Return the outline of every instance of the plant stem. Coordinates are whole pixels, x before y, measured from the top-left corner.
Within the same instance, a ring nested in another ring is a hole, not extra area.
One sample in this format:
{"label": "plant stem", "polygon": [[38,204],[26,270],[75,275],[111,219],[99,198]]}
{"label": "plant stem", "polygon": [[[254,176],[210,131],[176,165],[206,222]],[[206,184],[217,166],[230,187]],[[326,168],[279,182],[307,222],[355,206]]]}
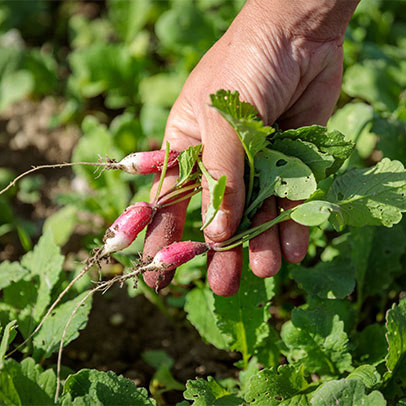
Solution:
{"label": "plant stem", "polygon": [[266,231],[276,224],[286,221],[290,219],[290,214],[295,209],[290,209],[284,211],[277,217],[269,221],[258,226],[254,227],[236,235],[225,241],[217,244],[214,244],[211,248],[216,251],[226,251],[236,247],[253,238]]}
{"label": "plant stem", "polygon": [[249,181],[247,194],[246,203],[247,205],[250,204],[254,183],[254,177],[255,173],[254,162],[252,155],[249,153],[247,147],[246,149],[244,144],[243,143],[249,165]]}
{"label": "plant stem", "polygon": [[159,197],[162,187],[163,183],[166,173],[168,164],[170,147],[169,143],[167,140],[166,145],[165,156],[163,165],[160,177],[159,185],[158,186],[155,197],[154,202],[155,203],[158,201]]}
{"label": "plant stem", "polygon": [[187,194],[182,196],[178,199],[171,201],[169,201],[166,203],[158,205],[159,208],[162,208],[170,206],[178,203],[182,201],[190,198],[201,191],[201,188],[198,188],[198,189],[191,192]]}
{"label": "plant stem", "polygon": [[184,187],[179,189],[175,188],[170,189],[170,190],[160,197],[156,204],[157,206],[161,206],[175,197],[185,193],[185,192],[198,188],[200,192],[201,187],[199,183],[193,183],[195,184],[188,185]]}

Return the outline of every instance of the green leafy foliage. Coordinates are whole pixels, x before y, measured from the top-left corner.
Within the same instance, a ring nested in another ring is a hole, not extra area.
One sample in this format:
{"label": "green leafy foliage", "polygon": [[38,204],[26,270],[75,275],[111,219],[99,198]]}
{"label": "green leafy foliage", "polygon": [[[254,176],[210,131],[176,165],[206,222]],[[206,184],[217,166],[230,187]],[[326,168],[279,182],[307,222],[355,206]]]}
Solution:
{"label": "green leafy foliage", "polygon": [[184,397],[189,400],[193,400],[192,406],[227,405],[234,406],[243,404],[243,400],[231,394],[228,390],[223,387],[211,377],[206,380],[200,378],[196,380],[187,382],[187,388],[184,393]]}
{"label": "green leafy foliage", "polygon": [[392,161],[386,158],[372,168],[362,169],[354,169],[341,176],[337,177],[331,187],[328,197],[330,201],[339,205],[346,224],[357,226],[370,225],[383,225],[390,227],[400,221],[402,217],[402,212],[406,211],[406,172],[402,164],[397,161]]}
{"label": "green leafy foliage", "polygon": [[149,398],[146,389],[142,388],[137,388],[133,382],[128,379],[118,376],[111,372],[104,372],[95,370],[83,369],[81,371],[68,377],[64,385],[64,390],[65,396],[62,400],[62,405],[101,404],[110,404],[152,406],[156,404],[154,400]]}
{"label": "green leafy foliage", "polygon": [[23,278],[28,274],[28,270],[27,270],[18,263],[16,262],[10,263],[9,261],[5,261],[0,264],[0,289],[3,289],[8,286],[15,282],[17,282]]}
{"label": "green leafy foliage", "polygon": [[200,143],[199,145],[190,147],[184,151],[181,152],[178,158],[179,174],[177,181],[177,185],[180,186],[184,184],[187,180],[191,178],[192,173],[197,163],[199,155],[202,149],[202,145]]}
{"label": "green leafy foliage", "polygon": [[388,311],[386,319],[387,319],[387,334],[386,336],[389,348],[386,358],[386,365],[388,371],[385,377],[388,381],[385,393],[392,399],[403,394],[406,387],[405,376],[405,370],[406,366],[405,359],[406,347],[405,343],[406,329],[406,300],[402,299],[398,305],[393,305],[392,309]]}
{"label": "green leafy foliage", "polygon": [[361,158],[368,158],[375,148],[377,141],[377,137],[371,130],[374,124],[374,111],[372,107],[366,103],[356,102],[346,104],[343,108],[339,109],[330,119],[327,126],[328,129],[335,129],[346,135],[347,138],[356,143],[356,150]]}
{"label": "green leafy foliage", "polygon": [[[143,295],[188,335],[191,330],[182,323],[192,322],[203,340],[230,354],[204,347],[223,367],[218,370],[210,358],[205,365],[199,354],[185,367],[176,343],[162,351],[150,331],[142,332],[144,323],[136,324],[136,343],[131,342],[131,368],[123,364],[124,373],[136,371],[138,379],[137,338],[150,337],[152,348],[140,348],[139,356],[151,371],[144,378],[151,394],[115,373],[85,369],[67,377],[59,405],[125,404],[171,404],[175,391],[184,391],[185,370],[215,376],[188,381],[182,404],[219,405],[241,404],[306,406],[406,404],[404,345],[406,341],[404,300],[392,306],[406,289],[406,221],[400,221],[405,209],[406,120],[405,1],[361,0],[345,38],[343,88],[335,111],[326,128],[315,125],[284,131],[263,125],[257,111],[235,93],[223,89],[211,97],[212,105],[236,131],[247,153],[247,199],[241,231],[249,229],[251,219],[267,196],[307,199],[285,217],[312,228],[310,253],[299,266],[285,266],[273,280],[262,280],[251,274],[245,261],[240,292],[233,298],[219,298],[204,284],[204,257],[183,266],[160,298],[142,280],[132,294]],[[0,169],[0,184],[4,187],[18,171],[25,147],[18,149],[23,135],[33,133],[41,145],[43,133],[36,137],[36,118],[43,124],[47,141],[50,128],[61,130],[60,147],[65,147],[64,128],[82,128],[71,160],[96,161],[99,155],[118,159],[132,152],[159,148],[170,109],[194,65],[228,27],[244,0],[172,0],[168,2],[109,0],[104,3],[89,1],[81,4],[7,1],[0,3],[0,106],[3,135],[1,141],[7,168]],[[6,354],[27,337],[66,284],[81,268],[82,252],[99,244],[103,226],[111,223],[131,201],[147,200],[151,178],[105,171],[98,177],[91,167],[75,167],[72,188],[68,187],[68,178],[49,184],[47,175],[31,177],[0,197],[0,329],[0,403],[5,405],[54,404],[56,373],[39,365],[58,349],[60,336],[72,311],[88,288],[90,276],[83,278],[55,309],[36,337],[12,359]],[[194,146],[179,156],[179,184],[201,179],[201,172],[195,167],[203,146]],[[202,240],[199,195],[194,197],[188,210],[183,239]],[[141,243],[136,244],[101,270],[114,274],[138,259]],[[89,300],[77,313],[68,329],[65,344],[74,339],[86,324],[91,304]],[[209,178],[213,197],[207,219],[215,216],[225,184]],[[46,219],[40,241],[43,207],[57,193],[55,201],[62,209]],[[49,123],[37,111],[36,106],[53,104],[58,105]],[[101,299],[117,305],[110,291]],[[35,148],[35,159],[43,160],[40,148]],[[21,130],[16,134],[9,130],[21,124]],[[26,214],[35,209],[34,222]],[[105,356],[106,368],[115,365]],[[21,111],[30,111],[27,123]],[[235,367],[223,360],[229,356]],[[144,317],[151,316],[147,306]]]}
{"label": "green leafy foliage", "polygon": [[348,345],[348,337],[344,330],[344,324],[337,315],[327,312],[321,308],[309,310],[295,308],[292,313],[292,320],[285,323],[281,330],[282,339],[289,349],[288,356],[289,361],[296,365],[303,365],[306,371],[312,371],[324,376],[328,376],[333,377],[338,376],[344,372],[352,370],[352,361]]}
{"label": "green leafy foliage", "polygon": [[254,276],[250,271],[246,270],[242,276],[241,283],[241,287],[237,294],[229,298],[215,296],[214,307],[217,326],[225,337],[229,348],[242,353],[243,361],[247,366],[249,357],[255,353],[256,348],[260,346],[269,333],[269,327],[267,323],[270,316],[268,309],[272,298],[274,294],[274,284],[272,279],[260,279]]}
{"label": "green leafy foliage", "polygon": [[1,401],[5,404],[22,405],[44,405],[53,404],[53,400],[56,387],[56,377],[54,371],[51,369],[44,371],[40,365],[36,364],[32,358],[26,358],[20,363],[12,359],[6,361],[1,374],[3,383],[7,385],[1,385],[0,396]]}
{"label": "green leafy foliage", "polygon": [[277,368],[264,369],[250,379],[248,387],[245,396],[245,400],[253,405],[268,405],[272,406],[283,405],[295,405],[304,406],[309,404],[310,395],[303,393],[309,386],[304,376],[303,369],[296,370],[293,366],[283,365]]}
{"label": "green leafy foliage", "polygon": [[311,404],[313,406],[329,406],[335,403],[339,402],[340,405],[349,406],[359,404],[371,406],[386,406],[386,402],[382,394],[377,391],[373,391],[367,395],[365,385],[360,380],[354,379],[343,379],[341,380],[335,380],[328,382],[322,386],[317,391],[312,399]]}
{"label": "green leafy foliage", "polygon": [[207,341],[220,349],[224,349],[228,348],[226,340],[220,331],[217,325],[214,310],[214,303],[215,299],[212,291],[204,287],[196,287],[187,294],[185,306],[184,308],[187,314],[188,319],[199,332],[200,336]]}
{"label": "green leafy foliage", "polygon": [[331,262],[320,262],[314,267],[310,269],[300,266],[292,267],[291,273],[293,277],[309,294],[323,298],[343,298],[349,295],[353,292],[355,285],[355,275],[354,268],[350,261],[339,258]]}
{"label": "green leafy foliage", "polygon": [[258,174],[259,180],[259,195],[262,199],[274,195],[283,198],[287,198],[291,200],[304,200],[311,196],[315,191],[317,186],[315,178],[309,167],[300,160],[294,157],[290,157],[279,152],[270,150],[260,151],[255,160],[255,168]]}
{"label": "green leafy foliage", "polygon": [[378,324],[371,324],[361,331],[356,338],[357,343],[357,347],[355,352],[355,356],[362,362],[367,362],[372,365],[378,364],[382,362],[387,352],[387,342],[385,336],[386,331],[384,327]]}
{"label": "green leafy foliage", "polygon": [[313,200],[299,205],[293,210],[290,217],[296,222],[303,225],[308,226],[317,226],[322,224],[330,218],[331,213],[336,212],[339,217],[341,213],[339,206],[326,201]]}
{"label": "green leafy foliage", "polygon": [[[310,143],[317,147],[319,153],[318,161],[322,157],[326,158],[328,156],[334,160],[332,164],[326,172],[327,175],[335,172],[350,155],[354,149],[354,145],[351,141],[347,141],[342,133],[336,130],[328,131],[325,127],[315,125],[311,126],[307,126],[294,130],[289,130],[275,133],[273,140],[287,139],[300,140],[303,142]],[[313,159],[306,157],[306,154],[300,154],[306,164],[305,159],[314,165],[314,156]],[[295,147],[296,150],[301,147]],[[319,161],[317,165],[321,165]]]}
{"label": "green leafy foliage", "polygon": [[258,113],[252,105],[246,102],[242,102],[239,98],[239,93],[223,90],[219,90],[215,95],[211,95],[212,106],[220,113],[235,130],[241,141],[249,160],[252,160],[254,156],[266,146],[266,137],[274,131],[271,127],[265,127],[258,117]]}
{"label": "green leafy foliage", "polygon": [[[41,329],[35,337],[33,343],[35,348],[34,355],[35,358],[44,357],[48,357],[58,349],[63,332],[68,321],[79,302],[89,293],[85,291],[74,299],[66,302],[55,308],[55,310],[44,323]],[[79,336],[79,331],[85,327],[87,322],[91,306],[91,302],[90,299],[84,303],[74,315],[67,330],[64,340],[65,345]]]}

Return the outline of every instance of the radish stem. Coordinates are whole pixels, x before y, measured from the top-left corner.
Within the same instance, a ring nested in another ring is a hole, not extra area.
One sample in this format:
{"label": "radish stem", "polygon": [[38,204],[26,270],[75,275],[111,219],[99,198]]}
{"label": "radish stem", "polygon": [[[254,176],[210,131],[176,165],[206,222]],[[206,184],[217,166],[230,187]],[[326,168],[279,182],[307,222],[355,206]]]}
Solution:
{"label": "radish stem", "polygon": [[236,247],[266,231],[276,224],[286,221],[290,219],[290,215],[293,209],[289,209],[284,211],[277,217],[267,222],[240,233],[223,242],[214,244],[210,248],[216,251],[226,251]]}
{"label": "radish stem", "polygon": [[167,140],[166,145],[165,156],[163,165],[162,169],[159,184],[156,193],[154,201],[155,204],[158,201],[159,197],[163,184],[164,179],[166,174],[168,164],[170,147],[169,143]]}

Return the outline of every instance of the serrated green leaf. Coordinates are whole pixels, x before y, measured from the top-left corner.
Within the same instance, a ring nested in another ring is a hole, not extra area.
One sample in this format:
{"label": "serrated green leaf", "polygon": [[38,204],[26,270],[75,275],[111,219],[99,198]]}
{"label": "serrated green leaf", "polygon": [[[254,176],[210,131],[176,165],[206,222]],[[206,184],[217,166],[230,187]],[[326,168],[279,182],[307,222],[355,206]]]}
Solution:
{"label": "serrated green leaf", "polygon": [[[34,351],[34,358],[40,357],[48,357],[59,348],[61,338],[67,322],[78,303],[89,293],[86,291],[74,299],[68,301],[56,307],[55,309],[47,319],[40,330],[33,339]],[[91,306],[91,297],[85,302],[84,302],[73,317],[67,330],[64,340],[64,346],[79,336],[79,330],[83,329],[86,326]]]}
{"label": "serrated green leaf", "polygon": [[381,392],[376,391],[366,394],[366,387],[360,380],[354,379],[342,379],[340,380],[333,380],[322,385],[315,393],[311,401],[311,406],[330,406],[334,405],[347,406],[363,405],[364,406],[386,406],[386,402]]}
{"label": "serrated green leaf", "polygon": [[300,284],[301,284],[305,291],[312,295],[322,298],[343,298],[349,295],[353,292],[355,285],[355,271],[353,266],[350,261],[339,257],[330,262],[320,262],[310,269],[299,265],[295,266],[291,266],[291,273],[294,279]]}
{"label": "serrated green leaf", "polygon": [[214,309],[214,295],[212,291],[206,287],[197,287],[190,291],[189,291],[186,297],[186,303],[184,309],[187,314],[187,318],[198,331],[202,338],[219,349],[227,349],[228,347],[225,338],[221,333],[216,324]]}
{"label": "serrated green leaf", "polygon": [[289,156],[293,156],[299,159],[311,169],[317,181],[319,181],[325,178],[327,169],[331,167],[334,164],[335,160],[333,156],[327,153],[320,151],[315,144],[299,139],[294,140],[289,138],[283,139],[276,139],[274,143],[272,143],[272,149],[283,153]]}
{"label": "serrated green leaf", "polygon": [[21,401],[21,405],[49,405],[53,404],[54,396],[56,388],[56,376],[52,369],[44,371],[40,365],[36,364],[32,358],[27,358],[19,363],[12,359],[8,359],[5,363],[5,371],[11,378],[16,391]]}
{"label": "serrated green leaf", "polygon": [[21,266],[18,262],[10,262],[7,260],[0,264],[0,290],[20,280],[30,272]]}
{"label": "serrated green leaf", "polygon": [[251,405],[262,406],[291,406],[296,405],[301,406],[305,406],[309,405],[310,395],[301,394],[309,386],[304,376],[303,369],[296,369],[290,365],[282,365],[277,368],[264,369],[255,375],[251,377],[246,391],[244,395],[245,400]]}
{"label": "serrated green leaf", "polygon": [[393,161],[386,158],[373,167],[365,169],[355,169],[347,172],[343,175],[336,178],[327,196],[328,200],[339,205],[346,224],[355,226],[374,225],[382,225],[389,227],[399,222],[402,217],[402,213],[406,211],[406,172],[402,164],[398,161]]}
{"label": "serrated green leaf", "polygon": [[236,132],[242,143],[246,152],[249,156],[253,157],[267,145],[266,137],[274,131],[271,127],[266,126],[259,120],[258,113],[254,107],[248,103],[240,101],[238,91],[232,92],[226,90],[220,90],[214,95],[210,95],[212,106],[223,116]]}
{"label": "serrated green leaf", "polygon": [[281,335],[284,342],[289,350],[287,354],[288,360],[295,365],[304,365],[306,371],[328,377],[336,377],[346,371],[350,371],[353,369],[351,365],[351,356],[348,350],[348,337],[344,330],[344,324],[336,315],[328,313],[321,308],[310,310],[306,310],[295,308],[292,312],[292,320],[285,323],[282,328]]}
{"label": "serrated green leaf", "polygon": [[186,386],[186,390],[184,393],[185,398],[193,401],[192,405],[195,406],[235,406],[243,404],[243,400],[233,395],[216,381],[210,375],[207,380],[199,378],[195,380],[188,380]]}
{"label": "serrated green leaf", "polygon": [[308,166],[298,159],[294,157],[290,157],[279,152],[266,149],[258,153],[255,159],[255,168],[258,173],[259,183],[259,192],[252,206],[259,204],[268,197],[275,195],[282,198],[287,198],[291,200],[300,200],[309,198],[316,190],[317,186],[316,181],[312,172]]}
{"label": "serrated green leaf", "polygon": [[369,389],[375,386],[378,382],[380,378],[380,377],[374,366],[370,365],[361,365],[350,373],[347,377],[346,379],[357,379],[359,380]]}
{"label": "serrated green leaf", "polygon": [[226,338],[229,345],[230,349],[241,352],[243,357],[243,363],[248,364],[248,359],[262,343],[269,333],[269,327],[267,322],[270,317],[269,310],[269,302],[274,294],[274,282],[272,278],[262,279],[258,278],[250,271],[243,266],[244,272],[242,273],[241,286],[237,294],[231,297],[223,297],[215,296],[214,304],[216,320],[217,325],[222,333]]}
{"label": "serrated green leaf", "polygon": [[331,213],[336,212],[339,217],[340,213],[340,208],[339,206],[326,201],[316,200],[312,200],[312,201],[301,204],[295,207],[291,214],[291,218],[298,223],[307,226],[318,226],[327,221],[331,214]]}
{"label": "serrated green leaf", "polygon": [[68,393],[75,401],[85,397],[87,404],[124,405],[154,406],[156,402],[148,397],[147,389],[143,388],[137,388],[132,381],[121,376],[117,376],[112,371],[105,372],[87,369],[83,369],[77,373],[69,376],[66,380],[64,386],[64,393]]}
{"label": "serrated green leaf", "polygon": [[179,176],[177,180],[177,187],[182,185],[189,180],[197,161],[202,149],[202,145],[200,144],[195,146],[192,146],[181,152],[178,157]]}
{"label": "serrated green leaf", "polygon": [[21,265],[30,271],[33,278],[34,277],[39,276],[39,282],[37,299],[32,311],[32,316],[37,323],[51,301],[51,293],[60,276],[64,259],[60,252],[60,248],[54,243],[52,232],[48,231],[43,234],[37,244],[32,251],[27,253],[21,260]]}
{"label": "serrated green leaf", "polygon": [[327,176],[337,171],[345,160],[350,156],[354,148],[354,144],[350,141],[346,140],[344,135],[337,131],[336,130],[328,131],[325,127],[316,125],[297,128],[299,129],[292,129],[282,132],[278,132],[273,136],[273,140],[289,138],[296,141],[297,139],[314,144],[320,152],[328,154],[334,158],[334,164],[326,170],[326,174]]}

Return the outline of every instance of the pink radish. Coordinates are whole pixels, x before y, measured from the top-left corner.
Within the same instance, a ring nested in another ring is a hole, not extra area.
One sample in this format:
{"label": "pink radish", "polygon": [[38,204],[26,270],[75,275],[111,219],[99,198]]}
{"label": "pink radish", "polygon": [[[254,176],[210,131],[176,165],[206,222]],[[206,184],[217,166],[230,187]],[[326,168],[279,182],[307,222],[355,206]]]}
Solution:
{"label": "pink radish", "polygon": [[103,239],[104,245],[100,253],[100,257],[116,252],[128,247],[135,239],[139,233],[141,231],[149,224],[155,214],[156,208],[147,202],[138,202],[128,207],[124,211],[106,231]]}
{"label": "pink radish", "polygon": [[39,330],[45,321],[64,296],[77,281],[96,263],[103,258],[113,253],[128,247],[134,241],[137,236],[151,221],[157,208],[146,202],[138,202],[128,207],[124,211],[106,231],[103,240],[104,244],[102,247],[95,250],[95,255],[87,260],[86,266],[83,269],[64,289],[50,307],[45,315],[35,329],[24,342],[19,345],[7,355],[10,355],[29,341]]}
{"label": "pink radish", "polygon": [[161,249],[154,257],[152,262],[143,268],[142,271],[150,270],[163,271],[170,271],[187,262],[198,255],[208,251],[209,247],[206,243],[191,241],[182,241],[173,243],[170,245]]}
{"label": "pink radish", "polygon": [[[132,174],[148,174],[160,172],[163,166],[166,152],[165,150],[158,150],[156,151],[152,151],[132,153],[124,158],[119,162],[111,164],[111,168],[116,169],[120,169]],[[174,167],[177,163],[177,158],[180,152],[174,151],[169,151],[168,168]]]}
{"label": "pink radish", "polygon": [[[158,150],[156,151],[139,152],[128,155],[118,162],[114,159],[106,158],[106,162],[78,162],[43,165],[34,167],[18,176],[6,187],[0,191],[0,195],[5,192],[17,183],[17,181],[26,176],[41,169],[56,168],[68,167],[81,165],[90,166],[94,166],[102,169],[102,171],[115,169],[124,171],[131,174],[150,174],[160,172],[163,168],[166,150]],[[174,167],[177,163],[177,158],[180,152],[174,151],[169,151],[168,168]]]}

